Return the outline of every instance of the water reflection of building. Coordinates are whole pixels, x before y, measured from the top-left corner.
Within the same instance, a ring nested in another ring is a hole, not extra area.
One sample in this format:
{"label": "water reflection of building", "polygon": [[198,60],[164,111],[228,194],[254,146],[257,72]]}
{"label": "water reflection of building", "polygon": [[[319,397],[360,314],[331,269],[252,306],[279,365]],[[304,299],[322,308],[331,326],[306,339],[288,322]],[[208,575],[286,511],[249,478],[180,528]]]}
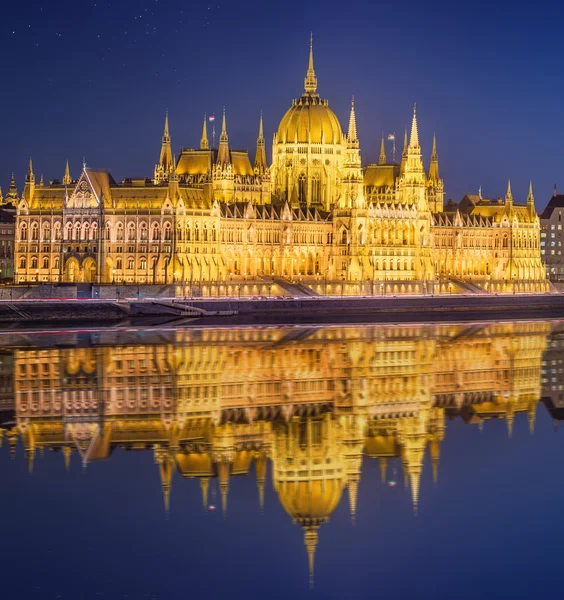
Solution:
{"label": "water reflection of building", "polygon": [[174,476],[199,479],[205,506],[211,478],[218,481],[223,511],[227,512],[230,477],[256,471],[259,502],[263,503],[267,466],[270,461],[274,487],[284,509],[303,530],[312,573],[319,528],[328,520],[346,492],[354,520],[363,460],[378,459],[385,479],[388,459],[400,460],[417,511],[424,456],[429,451],[436,481],[441,443],[445,434],[445,417],[459,417],[475,425],[493,418],[505,419],[510,434],[516,414],[526,413],[532,429],[541,390],[541,363],[551,326],[547,323],[533,322],[512,324],[373,327],[354,328],[190,330],[144,334],[107,332],[63,346],[31,345],[21,338],[13,351],[15,424],[4,427],[12,453],[21,437],[31,470],[38,450],[48,449],[61,452],[68,467],[73,451],[79,454],[82,462],[108,458],[115,448],[152,451],[160,476],[166,510],[169,506]]}

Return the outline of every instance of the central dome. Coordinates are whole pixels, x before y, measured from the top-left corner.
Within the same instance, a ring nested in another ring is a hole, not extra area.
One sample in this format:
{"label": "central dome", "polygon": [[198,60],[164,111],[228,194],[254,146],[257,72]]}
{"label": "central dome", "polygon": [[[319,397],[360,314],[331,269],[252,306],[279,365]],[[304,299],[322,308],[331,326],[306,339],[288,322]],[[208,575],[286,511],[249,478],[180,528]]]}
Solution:
{"label": "central dome", "polygon": [[343,133],[338,119],[334,112],[330,109],[326,101],[321,100],[316,93],[304,93],[301,98],[293,103],[280,122],[277,135],[278,142],[285,143],[314,143],[337,144],[342,143]]}
{"label": "central dome", "polygon": [[282,143],[310,143],[341,144],[343,140],[343,133],[338,119],[334,113],[329,107],[327,100],[322,100],[317,93],[317,80],[314,69],[312,40],[310,40],[309,64],[304,83],[305,92],[298,101],[294,100],[291,107],[285,114],[280,123],[277,134],[277,142]]}

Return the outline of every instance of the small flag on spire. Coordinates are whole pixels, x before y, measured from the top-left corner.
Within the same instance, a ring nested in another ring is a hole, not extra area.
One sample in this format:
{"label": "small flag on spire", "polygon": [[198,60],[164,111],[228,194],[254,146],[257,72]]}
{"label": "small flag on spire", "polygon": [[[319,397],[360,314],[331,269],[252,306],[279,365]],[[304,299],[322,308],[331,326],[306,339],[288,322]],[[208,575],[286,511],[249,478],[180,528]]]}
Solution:
{"label": "small flag on spire", "polygon": [[215,121],[215,115],[211,114],[208,119],[210,123]]}
{"label": "small flag on spire", "polygon": [[387,137],[388,141],[395,141],[395,133],[389,133]]}

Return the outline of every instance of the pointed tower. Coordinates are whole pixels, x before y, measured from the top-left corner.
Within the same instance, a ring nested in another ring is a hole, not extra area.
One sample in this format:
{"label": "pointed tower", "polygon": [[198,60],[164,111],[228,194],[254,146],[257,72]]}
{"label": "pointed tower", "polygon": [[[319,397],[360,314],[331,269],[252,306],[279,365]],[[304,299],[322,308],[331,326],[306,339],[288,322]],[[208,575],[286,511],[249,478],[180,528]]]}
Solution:
{"label": "pointed tower", "polygon": [[407,134],[407,129],[404,129],[404,139],[400,169],[400,175],[404,173],[407,160],[408,139]]}
{"label": "pointed tower", "polygon": [[304,88],[306,93],[311,94],[315,94],[317,90],[317,79],[315,75],[313,56],[313,36],[310,32],[310,42],[309,59],[308,68],[304,82]]}
{"label": "pointed tower", "polygon": [[436,140],[436,134],[433,137],[433,143],[428,182],[429,190],[428,200],[431,211],[435,213],[443,211],[444,205],[444,183],[439,174],[439,167]]}
{"label": "pointed tower", "polygon": [[505,199],[505,205],[508,211],[511,211],[513,207],[513,198],[511,188],[510,180],[508,180],[508,185],[506,194]]}
{"label": "pointed tower", "polygon": [[434,181],[439,181],[439,168],[437,151],[436,140],[436,136],[434,133],[430,166],[429,171],[429,180]]}
{"label": "pointed tower", "polygon": [[261,512],[264,510],[264,499],[265,485],[267,470],[267,459],[265,454],[261,453],[255,460],[255,469],[257,484],[259,499],[259,504]]}
{"label": "pointed tower", "polygon": [[155,462],[159,467],[159,471],[165,511],[166,515],[168,516],[170,508],[170,501],[171,487],[175,466],[174,458],[170,454],[167,448],[160,446],[155,446],[154,455]]}
{"label": "pointed tower", "polygon": [[304,541],[308,556],[309,582],[311,590],[314,586],[314,578],[315,556],[316,549],[318,542],[318,526],[308,526],[304,528]]}
{"label": "pointed tower", "polygon": [[384,484],[386,483],[387,475],[387,458],[383,457],[379,458],[380,469],[381,483]]}
{"label": "pointed tower", "polygon": [[359,141],[357,133],[356,117],[355,108],[354,95],[352,98],[350,115],[349,120],[349,124],[347,138],[347,144],[349,148],[359,149]]}
{"label": "pointed tower", "polygon": [[379,165],[386,165],[387,163],[387,159],[385,151],[385,147],[384,134],[382,134],[381,143],[381,148],[379,158]]}
{"label": "pointed tower", "polygon": [[200,480],[200,486],[201,490],[203,507],[204,511],[207,509],[208,503],[209,478],[210,477],[201,477]]}
{"label": "pointed tower", "polygon": [[66,186],[71,185],[72,181],[72,180],[70,172],[69,163],[67,159],[66,163],[65,172],[62,180],[62,184]]}
{"label": "pointed tower", "polygon": [[229,485],[230,469],[230,465],[227,460],[223,460],[217,465],[220,490],[222,505],[222,512],[223,518],[226,518],[227,513],[228,497]]}
{"label": "pointed tower", "polygon": [[166,111],[164,129],[161,146],[159,161],[155,168],[155,173],[154,177],[155,183],[162,183],[167,181],[169,175],[173,168],[173,159],[171,147],[171,142],[169,130],[169,124],[168,111]]}
{"label": "pointed tower", "polygon": [[356,515],[358,496],[358,486],[359,482],[357,478],[352,478],[348,483],[348,488],[349,506],[352,525],[356,525]]}
{"label": "pointed tower", "polygon": [[70,446],[64,446],[62,449],[62,453],[64,458],[65,470],[68,472],[70,469],[71,458],[72,452],[72,447]]}
{"label": "pointed tower", "polygon": [[433,439],[430,444],[430,453],[432,465],[433,477],[433,482],[435,486],[438,482],[438,472],[440,456],[440,441],[437,439]]}
{"label": "pointed tower", "polygon": [[10,203],[16,206],[19,201],[19,197],[18,192],[16,187],[14,173],[12,173],[9,188],[5,198],[5,205]]}
{"label": "pointed tower", "polygon": [[25,196],[29,203],[33,198],[35,190],[35,177],[33,171],[33,166],[31,157],[30,157],[28,169],[26,176],[25,182],[24,193],[24,198]]}
{"label": "pointed tower", "polygon": [[207,117],[205,113],[204,116],[203,125],[202,136],[200,142],[200,150],[207,150],[209,149],[209,145],[207,133]]}
{"label": "pointed tower", "polygon": [[533,196],[532,180],[530,183],[529,190],[527,198],[527,206],[529,214],[531,218],[535,216],[536,215],[534,194]]}
{"label": "pointed tower", "polygon": [[256,152],[254,164],[254,170],[256,174],[262,175],[266,172],[268,168],[266,156],[264,133],[263,132],[263,123],[262,110],[260,115],[259,130],[257,139]]}
{"label": "pointed tower", "polygon": [[222,129],[220,137],[219,146],[217,157],[217,164],[225,166],[230,164],[230,157],[228,141],[228,137],[226,127],[226,112],[224,106],[223,110],[222,125]]}

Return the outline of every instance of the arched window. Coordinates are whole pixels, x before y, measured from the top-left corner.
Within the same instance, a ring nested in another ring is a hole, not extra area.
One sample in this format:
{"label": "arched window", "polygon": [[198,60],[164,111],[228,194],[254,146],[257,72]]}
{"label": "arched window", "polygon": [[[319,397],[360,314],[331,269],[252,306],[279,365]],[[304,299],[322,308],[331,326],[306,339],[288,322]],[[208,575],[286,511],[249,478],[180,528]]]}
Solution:
{"label": "arched window", "polygon": [[212,242],[216,242],[217,236],[215,224],[212,227]]}
{"label": "arched window", "polygon": [[147,240],[148,236],[147,229],[147,227],[145,223],[143,223],[141,224],[140,233],[140,239],[143,241]]}
{"label": "arched window", "polygon": [[165,226],[165,239],[166,241],[170,241],[172,239],[171,228],[170,223],[166,223]]}
{"label": "arched window", "polygon": [[121,270],[122,268],[122,260],[121,258],[117,258],[116,261],[116,269]]}
{"label": "arched window", "polygon": [[55,258],[54,261],[54,267],[55,269],[59,269],[60,264],[60,260],[59,258]]}
{"label": "arched window", "polygon": [[305,204],[307,200],[307,184],[305,174],[300,174],[298,181],[298,200],[300,204]]}
{"label": "arched window", "polygon": [[507,248],[508,246],[508,238],[506,234],[503,238],[503,248]]}
{"label": "arched window", "polygon": [[27,226],[24,222],[21,226],[20,231],[20,240],[23,241],[27,241]]}
{"label": "arched window", "polygon": [[98,238],[98,228],[97,223],[93,223],[90,232],[90,239],[94,241],[96,241]]}
{"label": "arched window", "polygon": [[155,242],[160,240],[160,231],[158,225],[154,225],[153,228],[152,236],[152,240],[155,241]]}
{"label": "arched window", "polygon": [[133,270],[135,267],[135,263],[134,258],[130,257],[128,260],[128,268],[129,270]]}
{"label": "arched window", "polygon": [[341,234],[341,244],[346,244],[347,242],[347,232],[344,228]]}
{"label": "arched window", "polygon": [[194,241],[199,241],[199,225],[200,224],[196,223],[194,233]]}
{"label": "arched window", "polygon": [[190,229],[190,225],[188,222],[186,225],[186,241],[190,241],[191,239]]}
{"label": "arched window", "polygon": [[145,270],[147,269],[147,259],[143,257],[143,258],[140,259],[140,269]]}
{"label": "arched window", "polygon": [[44,223],[42,233],[42,240],[45,241],[50,241],[51,236],[50,231],[50,224],[48,223]]}
{"label": "arched window", "polygon": [[26,269],[26,259],[25,257],[21,257],[19,263],[19,268],[22,269]]}
{"label": "arched window", "polygon": [[31,235],[31,239],[32,241],[36,241],[39,239],[38,234],[38,226],[37,224],[33,224],[32,226]]}
{"label": "arched window", "polygon": [[208,233],[207,226],[208,225],[204,224],[203,229],[203,241],[206,242],[208,241]]}
{"label": "arched window", "polygon": [[128,241],[135,241],[135,227],[133,223],[129,223],[128,226]]}
{"label": "arched window", "polygon": [[122,223],[118,223],[117,225],[116,238],[117,241],[123,241],[124,239],[124,234],[123,225]]}
{"label": "arched window", "polygon": [[38,261],[37,257],[32,257],[31,260],[31,268],[33,269],[37,269],[38,265]]}
{"label": "arched window", "polygon": [[49,259],[48,257],[44,257],[42,263],[42,268],[45,269],[49,269]]}

